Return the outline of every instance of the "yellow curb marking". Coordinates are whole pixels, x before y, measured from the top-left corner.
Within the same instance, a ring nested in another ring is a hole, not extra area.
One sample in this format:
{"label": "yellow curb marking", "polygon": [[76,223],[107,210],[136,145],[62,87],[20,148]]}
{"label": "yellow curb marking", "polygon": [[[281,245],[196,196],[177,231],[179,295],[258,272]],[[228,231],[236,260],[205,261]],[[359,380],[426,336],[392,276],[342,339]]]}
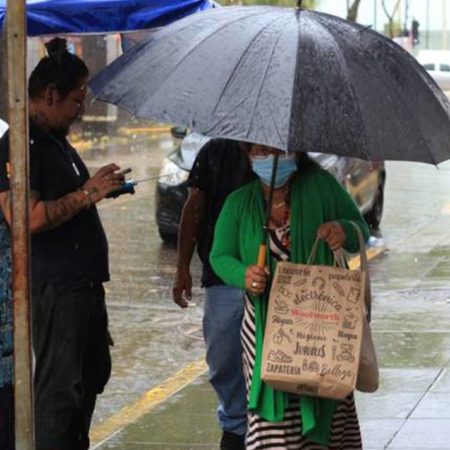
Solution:
{"label": "yellow curb marking", "polygon": [[[122,408],[122,410],[95,426],[90,433],[91,442],[97,447],[119,432],[128,425],[137,422],[141,417],[150,412],[162,403],[188,385],[208,370],[206,363],[203,359],[190,363],[174,375],[158,386],[146,392],[135,402]],[[367,248],[367,257],[369,261],[386,251],[387,247]],[[349,265],[350,269],[354,270],[358,268],[360,264],[360,256],[355,256],[349,260]]]}
{"label": "yellow curb marking", "polygon": [[[171,126],[162,126],[136,127],[120,127],[118,130],[118,134],[117,139],[121,139],[125,143],[127,143],[126,138],[135,135],[150,135],[170,133]],[[96,146],[103,148],[108,145],[107,139],[103,138],[95,140],[85,139],[78,135],[73,134],[69,136],[69,140],[78,152],[84,152],[93,148]]]}
{"label": "yellow curb marking", "polygon": [[74,143],[74,146],[78,152],[85,152],[92,149],[94,146],[94,145],[93,141],[79,141],[81,142]]}
{"label": "yellow curb marking", "polygon": [[[366,253],[368,261],[372,260],[378,256],[388,250],[387,249],[386,247],[382,246],[383,247],[371,247],[366,250]],[[353,257],[348,261],[349,268],[352,270],[358,269],[360,266],[360,255]]]}
{"label": "yellow curb marking", "polygon": [[123,127],[119,128],[118,133],[124,135],[147,134],[165,133],[169,133],[171,128],[170,126],[154,126],[150,127],[126,127],[128,128]]}
{"label": "yellow curb marking", "polygon": [[106,419],[91,430],[90,437],[93,444],[98,444],[104,441],[130,424],[134,423],[144,415],[148,413],[170,397],[192,382],[207,371],[207,365],[203,359],[198,361],[192,362],[161,384],[143,394],[136,402],[126,406],[118,413]]}

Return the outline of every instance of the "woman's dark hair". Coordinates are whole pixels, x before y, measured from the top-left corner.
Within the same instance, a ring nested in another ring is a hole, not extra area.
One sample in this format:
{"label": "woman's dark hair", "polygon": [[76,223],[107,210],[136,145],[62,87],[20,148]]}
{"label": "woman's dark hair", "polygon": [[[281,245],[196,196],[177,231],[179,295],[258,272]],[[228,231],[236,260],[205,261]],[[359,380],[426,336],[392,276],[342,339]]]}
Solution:
{"label": "woman's dark hair", "polygon": [[296,161],[299,173],[305,173],[315,169],[320,168],[320,165],[314,160],[306,153],[302,152],[297,152],[296,155]]}
{"label": "woman's dark hair", "polygon": [[38,98],[49,85],[54,85],[64,99],[70,91],[79,87],[81,81],[89,76],[89,71],[86,65],[82,59],[68,51],[65,39],[55,38],[45,44],[48,55],[42,58],[31,74],[28,86],[29,98]]}

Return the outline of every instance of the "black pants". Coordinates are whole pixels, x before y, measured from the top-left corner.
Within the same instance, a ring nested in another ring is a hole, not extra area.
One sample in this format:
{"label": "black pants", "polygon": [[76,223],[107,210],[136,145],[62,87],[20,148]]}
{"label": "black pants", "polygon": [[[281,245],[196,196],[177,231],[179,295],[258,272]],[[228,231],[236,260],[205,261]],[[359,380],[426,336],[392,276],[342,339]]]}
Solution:
{"label": "black pants", "polygon": [[32,300],[33,330],[33,344],[36,360],[34,384],[35,390],[35,416],[36,450],[85,450],[89,448],[89,430],[97,393],[101,393],[110,376],[111,366],[107,327],[107,316],[103,288],[101,284],[73,292],[58,292],[50,285],[39,295],[33,295]]}
{"label": "black pants", "polygon": [[0,388],[0,450],[14,450],[14,393],[11,384]]}

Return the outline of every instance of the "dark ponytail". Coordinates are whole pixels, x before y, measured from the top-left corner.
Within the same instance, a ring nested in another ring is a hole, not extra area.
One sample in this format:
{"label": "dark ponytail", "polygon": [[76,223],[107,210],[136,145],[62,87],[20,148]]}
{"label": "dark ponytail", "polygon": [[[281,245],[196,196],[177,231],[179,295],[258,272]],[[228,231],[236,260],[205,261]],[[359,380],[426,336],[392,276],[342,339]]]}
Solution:
{"label": "dark ponytail", "polygon": [[66,39],[55,38],[45,44],[48,55],[41,59],[29,78],[28,92],[31,99],[39,97],[49,85],[54,85],[60,94],[62,98],[66,97],[70,91],[79,87],[82,80],[88,77],[89,71],[85,63],[77,56],[71,53],[67,50]]}
{"label": "dark ponytail", "polygon": [[303,174],[321,168],[320,164],[310,157],[307,153],[303,152],[296,152],[296,161],[299,173]]}

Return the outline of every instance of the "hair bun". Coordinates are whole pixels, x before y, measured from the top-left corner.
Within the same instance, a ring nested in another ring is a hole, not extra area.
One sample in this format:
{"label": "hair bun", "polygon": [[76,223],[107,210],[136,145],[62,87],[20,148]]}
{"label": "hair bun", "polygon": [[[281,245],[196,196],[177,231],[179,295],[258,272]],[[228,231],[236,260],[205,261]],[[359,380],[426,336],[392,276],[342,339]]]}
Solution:
{"label": "hair bun", "polygon": [[66,39],[60,38],[53,38],[53,39],[46,43],[45,46],[47,50],[49,57],[54,58],[60,59],[63,54],[68,53],[66,42],[67,43]]}

